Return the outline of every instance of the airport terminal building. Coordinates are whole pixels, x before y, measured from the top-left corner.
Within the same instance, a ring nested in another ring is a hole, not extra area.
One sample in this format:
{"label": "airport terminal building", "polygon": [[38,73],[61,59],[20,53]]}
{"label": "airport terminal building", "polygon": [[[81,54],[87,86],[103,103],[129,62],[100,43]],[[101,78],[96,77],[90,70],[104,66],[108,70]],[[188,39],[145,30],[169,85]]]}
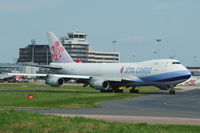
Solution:
{"label": "airport terminal building", "polygon": [[[88,40],[86,38],[86,33],[82,32],[69,32],[67,36],[61,38],[61,41],[63,45],[68,52],[74,60],[74,61],[78,61],[90,63],[111,63],[116,62],[114,63],[120,62],[120,53],[118,52],[111,52],[95,51],[90,49]],[[19,51],[19,57],[17,62],[19,63],[26,62],[32,62],[40,64],[48,64],[52,61],[51,58],[50,54],[49,47],[48,45],[40,45],[36,44],[34,40],[32,40],[30,45],[29,45],[24,48],[20,48]]]}

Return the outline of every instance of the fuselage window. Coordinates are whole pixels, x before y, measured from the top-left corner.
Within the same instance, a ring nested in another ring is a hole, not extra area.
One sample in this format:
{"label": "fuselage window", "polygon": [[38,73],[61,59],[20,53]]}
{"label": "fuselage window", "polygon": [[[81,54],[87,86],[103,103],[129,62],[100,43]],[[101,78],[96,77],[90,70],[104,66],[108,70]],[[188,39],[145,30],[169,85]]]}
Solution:
{"label": "fuselage window", "polygon": [[179,62],[172,62],[172,64],[182,64]]}

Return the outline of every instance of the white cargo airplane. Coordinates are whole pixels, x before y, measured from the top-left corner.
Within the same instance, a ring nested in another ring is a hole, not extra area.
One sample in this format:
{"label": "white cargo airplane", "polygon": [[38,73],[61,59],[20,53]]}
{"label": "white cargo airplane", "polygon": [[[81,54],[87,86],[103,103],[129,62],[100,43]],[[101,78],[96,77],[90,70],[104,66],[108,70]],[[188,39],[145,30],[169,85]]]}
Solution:
{"label": "white cargo airplane", "polygon": [[84,87],[88,85],[103,92],[123,92],[123,90],[118,88],[123,87],[133,87],[130,89],[130,93],[137,93],[140,91],[134,88],[137,86],[155,86],[161,89],[168,90],[170,94],[175,94],[174,86],[180,83],[185,81],[190,78],[191,74],[179,61],[171,59],[163,59],[151,60],[142,62],[134,63],[75,63],[71,57],[57,38],[53,32],[48,32],[47,34],[49,42],[52,60],[52,64],[51,62],[50,65],[33,65],[31,66],[44,67],[53,70],[59,74],[30,74],[36,76],[41,76],[46,77],[46,83],[51,86],[62,86],[66,82],[72,79],[79,83],[84,83]]}

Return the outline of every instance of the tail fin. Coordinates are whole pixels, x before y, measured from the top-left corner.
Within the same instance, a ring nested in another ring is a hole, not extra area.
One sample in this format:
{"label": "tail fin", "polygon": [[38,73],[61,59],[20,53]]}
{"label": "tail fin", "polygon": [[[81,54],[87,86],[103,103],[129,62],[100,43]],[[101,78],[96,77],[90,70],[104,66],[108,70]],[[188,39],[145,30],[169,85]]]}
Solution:
{"label": "tail fin", "polygon": [[53,32],[48,32],[47,35],[49,43],[50,50],[51,54],[52,62],[59,63],[74,63],[73,59],[71,57],[65,49],[62,44],[57,38]]}

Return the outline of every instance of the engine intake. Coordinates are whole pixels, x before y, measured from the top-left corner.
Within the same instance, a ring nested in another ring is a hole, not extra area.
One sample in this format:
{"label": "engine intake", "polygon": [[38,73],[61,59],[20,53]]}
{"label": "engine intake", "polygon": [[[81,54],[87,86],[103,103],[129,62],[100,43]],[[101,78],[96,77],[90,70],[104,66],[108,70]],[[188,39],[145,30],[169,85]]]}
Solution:
{"label": "engine intake", "polygon": [[92,82],[90,86],[98,90],[105,90],[109,88],[110,86],[109,82],[108,81],[100,80],[96,80]]}
{"label": "engine intake", "polygon": [[46,84],[47,84],[53,87],[60,87],[64,85],[65,81],[63,78],[52,76],[48,76],[46,80]]}

